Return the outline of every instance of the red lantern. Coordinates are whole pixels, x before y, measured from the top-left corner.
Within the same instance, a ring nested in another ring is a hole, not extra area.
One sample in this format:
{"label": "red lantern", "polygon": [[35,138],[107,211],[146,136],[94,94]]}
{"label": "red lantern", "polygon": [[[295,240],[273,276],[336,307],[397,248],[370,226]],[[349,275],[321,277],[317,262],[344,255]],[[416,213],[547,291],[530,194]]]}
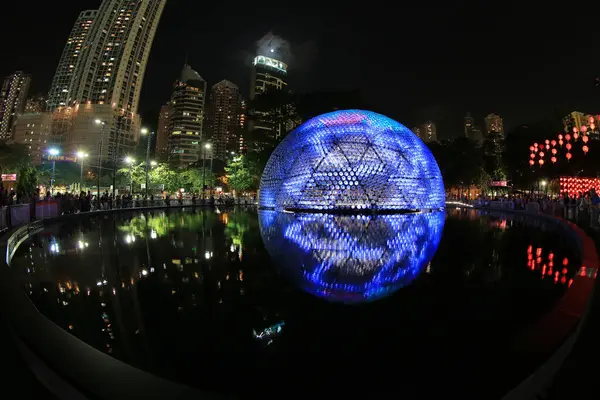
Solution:
{"label": "red lantern", "polygon": [[550,145],[548,144],[545,146],[548,151],[550,149]]}
{"label": "red lantern", "polygon": [[553,156],[552,158],[551,156],[551,161],[552,163],[556,163],[557,162],[557,158]]}
{"label": "red lantern", "polygon": [[531,149],[529,150],[533,152],[534,151],[534,147],[532,146],[531,145],[529,149]]}
{"label": "red lantern", "polygon": [[565,136],[565,140],[568,141],[571,139],[571,135],[570,134],[566,134]]}
{"label": "red lantern", "polygon": [[534,160],[530,160],[529,162],[532,167],[534,164]]}
{"label": "red lantern", "polygon": [[540,165],[543,165],[544,164],[544,160],[542,159],[541,159],[538,161]]}
{"label": "red lantern", "polygon": [[562,146],[564,142],[563,141],[561,138],[559,141],[559,145]]}
{"label": "red lantern", "polygon": [[566,155],[565,155],[568,160],[570,160],[572,157],[571,153],[566,153]]}
{"label": "red lantern", "polygon": [[574,133],[578,132],[578,131],[577,127],[573,127],[573,131]]}
{"label": "red lantern", "polygon": [[587,143],[589,139],[589,137],[587,135],[583,135],[585,136],[582,136],[582,141],[585,143]]}
{"label": "red lantern", "polygon": [[553,155],[557,154],[557,149],[553,148],[551,152],[552,152]]}
{"label": "red lantern", "polygon": [[531,153],[530,155],[530,159],[531,157],[532,159],[536,157],[534,153]]}
{"label": "red lantern", "polygon": [[578,139],[579,135],[576,133],[574,133],[573,137],[575,141]]}
{"label": "red lantern", "polygon": [[547,138],[545,141],[546,144],[549,144],[550,142]]}
{"label": "red lantern", "polygon": [[545,153],[544,152],[540,152],[539,155],[540,157],[544,157]]}
{"label": "red lantern", "polygon": [[589,149],[587,145],[584,145],[582,148],[583,152],[586,153],[590,150]]}
{"label": "red lantern", "polygon": [[551,144],[553,147],[556,146],[557,143],[556,140],[552,140],[551,143]]}
{"label": "red lantern", "polygon": [[538,147],[538,143],[534,143],[533,145],[536,149]]}
{"label": "red lantern", "polygon": [[590,129],[594,130],[595,128],[595,124],[591,123],[593,124],[590,124]]}
{"label": "red lantern", "polygon": [[586,126],[582,126],[581,128],[581,132],[586,132],[587,131],[587,127]]}
{"label": "red lantern", "polygon": [[566,149],[569,150],[572,148],[572,145],[569,143],[566,144]]}
{"label": "red lantern", "polygon": [[561,134],[559,134],[558,137],[558,139],[563,139],[563,135]]}

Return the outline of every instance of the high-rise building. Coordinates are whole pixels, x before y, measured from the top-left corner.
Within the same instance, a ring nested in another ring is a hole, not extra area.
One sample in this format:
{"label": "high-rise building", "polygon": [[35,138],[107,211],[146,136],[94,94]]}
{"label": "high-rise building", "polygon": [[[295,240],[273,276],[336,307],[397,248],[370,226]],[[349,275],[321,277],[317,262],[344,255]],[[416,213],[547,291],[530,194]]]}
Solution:
{"label": "high-rise building", "polygon": [[24,145],[30,160],[33,164],[37,165],[41,164],[44,151],[49,145],[51,133],[52,117],[51,113],[45,112],[27,113],[19,115],[14,130],[14,138],[15,143]]}
{"label": "high-rise building", "polygon": [[484,138],[483,133],[481,127],[475,124],[472,128],[471,132],[471,136],[468,138],[474,141],[479,145],[483,144]]}
{"label": "high-rise building", "polygon": [[204,150],[203,125],[206,93],[207,85],[204,79],[186,63],[179,79],[175,82],[170,104],[169,125],[168,158],[170,164],[174,167],[184,167],[198,161],[202,156]]}
{"label": "high-rise building", "polygon": [[[51,93],[50,107],[63,102],[68,106],[85,105],[108,105],[113,111],[113,116],[105,120],[104,126],[109,147],[107,152],[103,153],[103,158],[134,151],[140,132],[138,111],[139,99],[147,62],[160,17],[167,0],[103,0],[97,12],[84,12],[78,20],[79,25],[74,30],[77,35],[77,44],[71,37],[63,54]],[[68,137],[75,138],[73,133],[65,133]],[[82,130],[81,135],[93,136]],[[74,58],[78,58],[76,63],[69,62]],[[62,98],[57,93],[66,93]],[[66,82],[70,82],[68,88],[64,86]]]}
{"label": "high-rise building", "polygon": [[281,113],[280,106],[271,104],[261,104],[259,97],[268,92],[287,90],[287,73],[288,65],[279,60],[262,55],[257,55],[253,61],[253,67],[251,76],[250,93],[251,108],[250,110],[249,131],[251,134],[254,147],[259,149],[265,146],[265,143],[273,142],[278,138],[284,134],[286,128],[284,124],[277,120],[276,116]]}
{"label": "high-rise building", "polygon": [[578,132],[582,126],[589,124],[590,117],[597,118],[592,115],[576,111],[574,111],[563,117],[563,123],[565,132],[573,133],[573,128],[577,128]]}
{"label": "high-rise building", "polygon": [[169,102],[161,107],[159,115],[157,134],[156,150],[157,154],[156,155],[162,160],[166,160],[167,156],[169,133],[170,109]]}
{"label": "high-rise building", "polygon": [[26,104],[24,109],[24,113],[40,113],[46,111],[46,98],[40,94],[36,96],[30,97],[26,100]]}
{"label": "high-rise building", "polygon": [[427,121],[423,124],[413,128],[413,133],[426,143],[433,142],[437,141],[437,131],[435,123],[431,121]]}
{"label": "high-rise building", "polygon": [[227,80],[223,80],[213,86],[210,95],[211,124],[212,144],[214,147],[214,157],[221,160],[226,160],[228,155],[232,152],[238,154],[240,151],[240,142],[241,134],[240,123],[241,99],[238,86]]}
{"label": "high-rise building", "polygon": [[25,106],[31,79],[29,75],[19,71],[5,78],[0,93],[0,139],[9,139],[12,137],[13,127],[16,122],[17,115],[23,113]]}
{"label": "high-rise building", "polygon": [[470,113],[467,113],[464,119],[464,129],[465,137],[469,139],[474,140],[473,135],[473,131],[475,123],[474,119],[471,115]]}
{"label": "high-rise building", "polygon": [[48,95],[47,107],[48,111],[54,111],[57,107],[71,106],[73,101],[77,100],[74,93],[78,89],[79,83],[75,78],[82,76],[77,74],[79,70],[79,66],[83,59],[82,52],[91,28],[92,24],[97,16],[97,10],[87,10],[81,12],[68,38],[53,79],[50,91]]}
{"label": "high-rise building", "polygon": [[491,113],[485,117],[486,132],[489,136],[491,134],[501,137],[499,138],[504,138],[504,131],[503,120],[498,114]]}

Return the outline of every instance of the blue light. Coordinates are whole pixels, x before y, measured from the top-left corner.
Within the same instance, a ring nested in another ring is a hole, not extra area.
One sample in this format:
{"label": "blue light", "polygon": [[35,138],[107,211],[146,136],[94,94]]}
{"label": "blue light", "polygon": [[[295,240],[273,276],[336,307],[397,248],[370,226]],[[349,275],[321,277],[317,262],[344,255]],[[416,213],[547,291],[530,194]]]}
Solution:
{"label": "blue light", "polygon": [[308,121],[289,134],[274,151],[266,165],[260,186],[259,203],[261,208],[280,210],[365,211],[388,211],[438,209],[445,207],[445,193],[441,173],[433,156],[425,144],[405,126],[380,114],[359,110],[344,110],[321,115]]}
{"label": "blue light", "polygon": [[295,214],[261,209],[259,213],[260,230],[265,246],[277,267],[306,292],[333,301],[348,303],[371,301],[388,295],[411,283],[426,267],[437,250],[442,234],[446,212],[434,212],[396,215],[342,215],[301,213]]}

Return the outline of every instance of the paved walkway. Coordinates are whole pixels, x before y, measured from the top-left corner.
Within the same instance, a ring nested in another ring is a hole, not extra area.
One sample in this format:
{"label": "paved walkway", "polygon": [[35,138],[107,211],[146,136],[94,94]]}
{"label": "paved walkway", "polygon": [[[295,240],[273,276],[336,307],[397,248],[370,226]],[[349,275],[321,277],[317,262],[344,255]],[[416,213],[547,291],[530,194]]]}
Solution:
{"label": "paved walkway", "polygon": [[2,357],[0,357],[0,367],[3,372],[2,379],[3,393],[10,394],[7,398],[13,398],[36,399],[53,400],[57,398],[49,393],[33,374],[22,357],[15,343],[9,327],[4,317],[0,314],[0,342],[3,346]]}

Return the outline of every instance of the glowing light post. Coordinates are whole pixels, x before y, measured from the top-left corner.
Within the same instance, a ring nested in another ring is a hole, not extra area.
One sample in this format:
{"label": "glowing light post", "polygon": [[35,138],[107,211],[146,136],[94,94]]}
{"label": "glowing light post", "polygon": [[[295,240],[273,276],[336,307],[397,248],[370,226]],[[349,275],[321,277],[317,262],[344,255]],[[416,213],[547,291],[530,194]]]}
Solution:
{"label": "glowing light post", "polygon": [[[202,166],[203,168],[202,187],[202,192],[203,200],[204,200],[206,192],[205,187],[205,166],[206,150],[211,149],[211,145],[210,143],[206,143],[203,147],[203,162]],[[211,157],[211,173],[212,171],[212,155]]]}
{"label": "glowing light post", "polygon": [[129,165],[129,169],[130,187],[130,192],[132,196],[133,194],[133,188],[132,171],[132,167],[135,162],[135,158],[134,160],[133,158],[128,156],[128,157],[125,158],[125,163]]}
{"label": "glowing light post", "polygon": [[104,128],[107,122],[96,118],[95,122],[96,124],[101,126],[101,135],[99,145],[98,159],[97,176],[97,199],[99,202],[100,196],[100,182],[101,168],[102,156],[103,140]]}
{"label": "glowing light post", "polygon": [[540,183],[541,186],[544,190],[544,194],[547,194],[547,182],[546,180],[542,180]]}
{"label": "glowing light post", "polygon": [[78,151],[76,155],[81,161],[80,180],[80,191],[81,191],[83,183],[83,178],[84,160],[87,156],[88,158],[88,154],[81,151]]}
{"label": "glowing light post", "polygon": [[141,133],[141,134],[146,135],[148,135],[146,154],[146,168],[145,172],[146,176],[145,175],[146,180],[145,197],[148,198],[149,182],[149,175],[150,163],[149,159],[150,153],[150,149],[151,137],[155,134],[154,132],[150,132],[147,128],[142,128]]}
{"label": "glowing light post", "polygon": [[[50,186],[50,191],[51,195],[53,194],[53,190],[55,178],[55,164],[56,162],[53,158],[52,171]],[[54,148],[50,148],[48,152],[51,156],[57,156],[61,153],[58,149]]]}
{"label": "glowing light post", "polygon": [[113,191],[112,189],[113,198],[114,200],[116,193],[116,164],[119,147],[119,142],[124,116],[120,115],[117,119],[117,125],[115,133],[115,140],[113,158],[113,169],[112,173],[113,183]]}

